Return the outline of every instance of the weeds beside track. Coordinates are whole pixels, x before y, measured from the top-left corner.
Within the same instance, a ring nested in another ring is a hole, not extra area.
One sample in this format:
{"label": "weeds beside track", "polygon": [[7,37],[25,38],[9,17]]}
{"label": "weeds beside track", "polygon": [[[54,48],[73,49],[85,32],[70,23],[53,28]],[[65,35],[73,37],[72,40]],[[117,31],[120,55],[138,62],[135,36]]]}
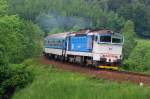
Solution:
{"label": "weeds beside track", "polygon": [[63,62],[52,60],[50,60],[44,57],[43,56],[40,60],[40,63],[45,64],[51,64],[56,68],[61,69],[67,71],[75,72],[84,74],[90,76],[94,78],[99,79],[99,78],[113,81],[122,82],[131,82],[136,84],[145,85],[150,85],[150,75],[143,74],[139,73],[130,72],[126,71],[121,71],[111,70],[107,70],[103,69],[97,70],[93,68],[89,67],[80,66],[76,64],[74,64]]}

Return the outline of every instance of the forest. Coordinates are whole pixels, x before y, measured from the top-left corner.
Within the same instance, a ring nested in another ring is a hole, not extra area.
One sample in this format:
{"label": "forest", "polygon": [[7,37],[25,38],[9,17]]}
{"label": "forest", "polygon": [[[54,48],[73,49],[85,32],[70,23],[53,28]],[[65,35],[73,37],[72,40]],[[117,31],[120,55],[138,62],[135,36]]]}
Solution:
{"label": "forest", "polygon": [[22,63],[28,59],[33,59],[41,56],[42,52],[43,42],[45,36],[52,33],[57,33],[67,31],[75,31],[81,29],[87,28],[98,29],[110,29],[116,32],[122,33],[125,39],[123,51],[124,55],[123,65],[123,69],[134,71],[142,72],[146,72],[150,73],[150,40],[150,0],[0,0],[0,98],[5,99],[10,98],[12,94],[18,89],[25,87],[29,83],[33,81],[34,75],[31,71],[25,69],[27,64]]}

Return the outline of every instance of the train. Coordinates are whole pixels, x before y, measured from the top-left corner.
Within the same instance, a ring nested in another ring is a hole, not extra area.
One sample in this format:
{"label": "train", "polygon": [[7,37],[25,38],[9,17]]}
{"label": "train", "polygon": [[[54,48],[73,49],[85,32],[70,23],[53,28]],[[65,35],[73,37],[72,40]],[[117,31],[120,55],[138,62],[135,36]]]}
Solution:
{"label": "train", "polygon": [[111,30],[98,30],[86,29],[82,29],[82,30],[75,32],[70,32],[60,33],[48,35],[45,39],[44,44],[44,48],[43,52],[45,56],[49,58],[67,62],[76,63],[86,66],[92,66],[98,68],[104,68],[117,69],[120,65],[123,58],[122,49],[124,40],[122,35],[123,34],[114,32]]}

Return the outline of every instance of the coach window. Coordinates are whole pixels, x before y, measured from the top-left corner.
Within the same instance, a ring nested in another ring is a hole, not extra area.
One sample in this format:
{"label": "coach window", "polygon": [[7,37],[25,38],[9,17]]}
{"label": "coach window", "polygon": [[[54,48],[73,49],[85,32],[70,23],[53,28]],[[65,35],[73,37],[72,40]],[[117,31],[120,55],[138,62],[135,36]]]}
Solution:
{"label": "coach window", "polygon": [[100,42],[103,43],[111,43],[111,36],[100,36]]}
{"label": "coach window", "polygon": [[50,41],[49,39],[48,42],[49,46],[51,42]]}

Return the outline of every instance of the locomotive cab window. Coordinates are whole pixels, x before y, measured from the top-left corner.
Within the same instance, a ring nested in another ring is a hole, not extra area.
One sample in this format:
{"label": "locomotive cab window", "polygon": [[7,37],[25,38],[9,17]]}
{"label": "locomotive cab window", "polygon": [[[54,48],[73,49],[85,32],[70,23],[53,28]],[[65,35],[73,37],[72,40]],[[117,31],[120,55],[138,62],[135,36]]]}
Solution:
{"label": "locomotive cab window", "polygon": [[94,39],[97,43],[98,40],[98,36],[95,36]]}
{"label": "locomotive cab window", "polygon": [[103,43],[111,43],[111,36],[100,36],[100,42]]}
{"label": "locomotive cab window", "polygon": [[122,43],[122,39],[120,38],[112,38],[112,43]]}

